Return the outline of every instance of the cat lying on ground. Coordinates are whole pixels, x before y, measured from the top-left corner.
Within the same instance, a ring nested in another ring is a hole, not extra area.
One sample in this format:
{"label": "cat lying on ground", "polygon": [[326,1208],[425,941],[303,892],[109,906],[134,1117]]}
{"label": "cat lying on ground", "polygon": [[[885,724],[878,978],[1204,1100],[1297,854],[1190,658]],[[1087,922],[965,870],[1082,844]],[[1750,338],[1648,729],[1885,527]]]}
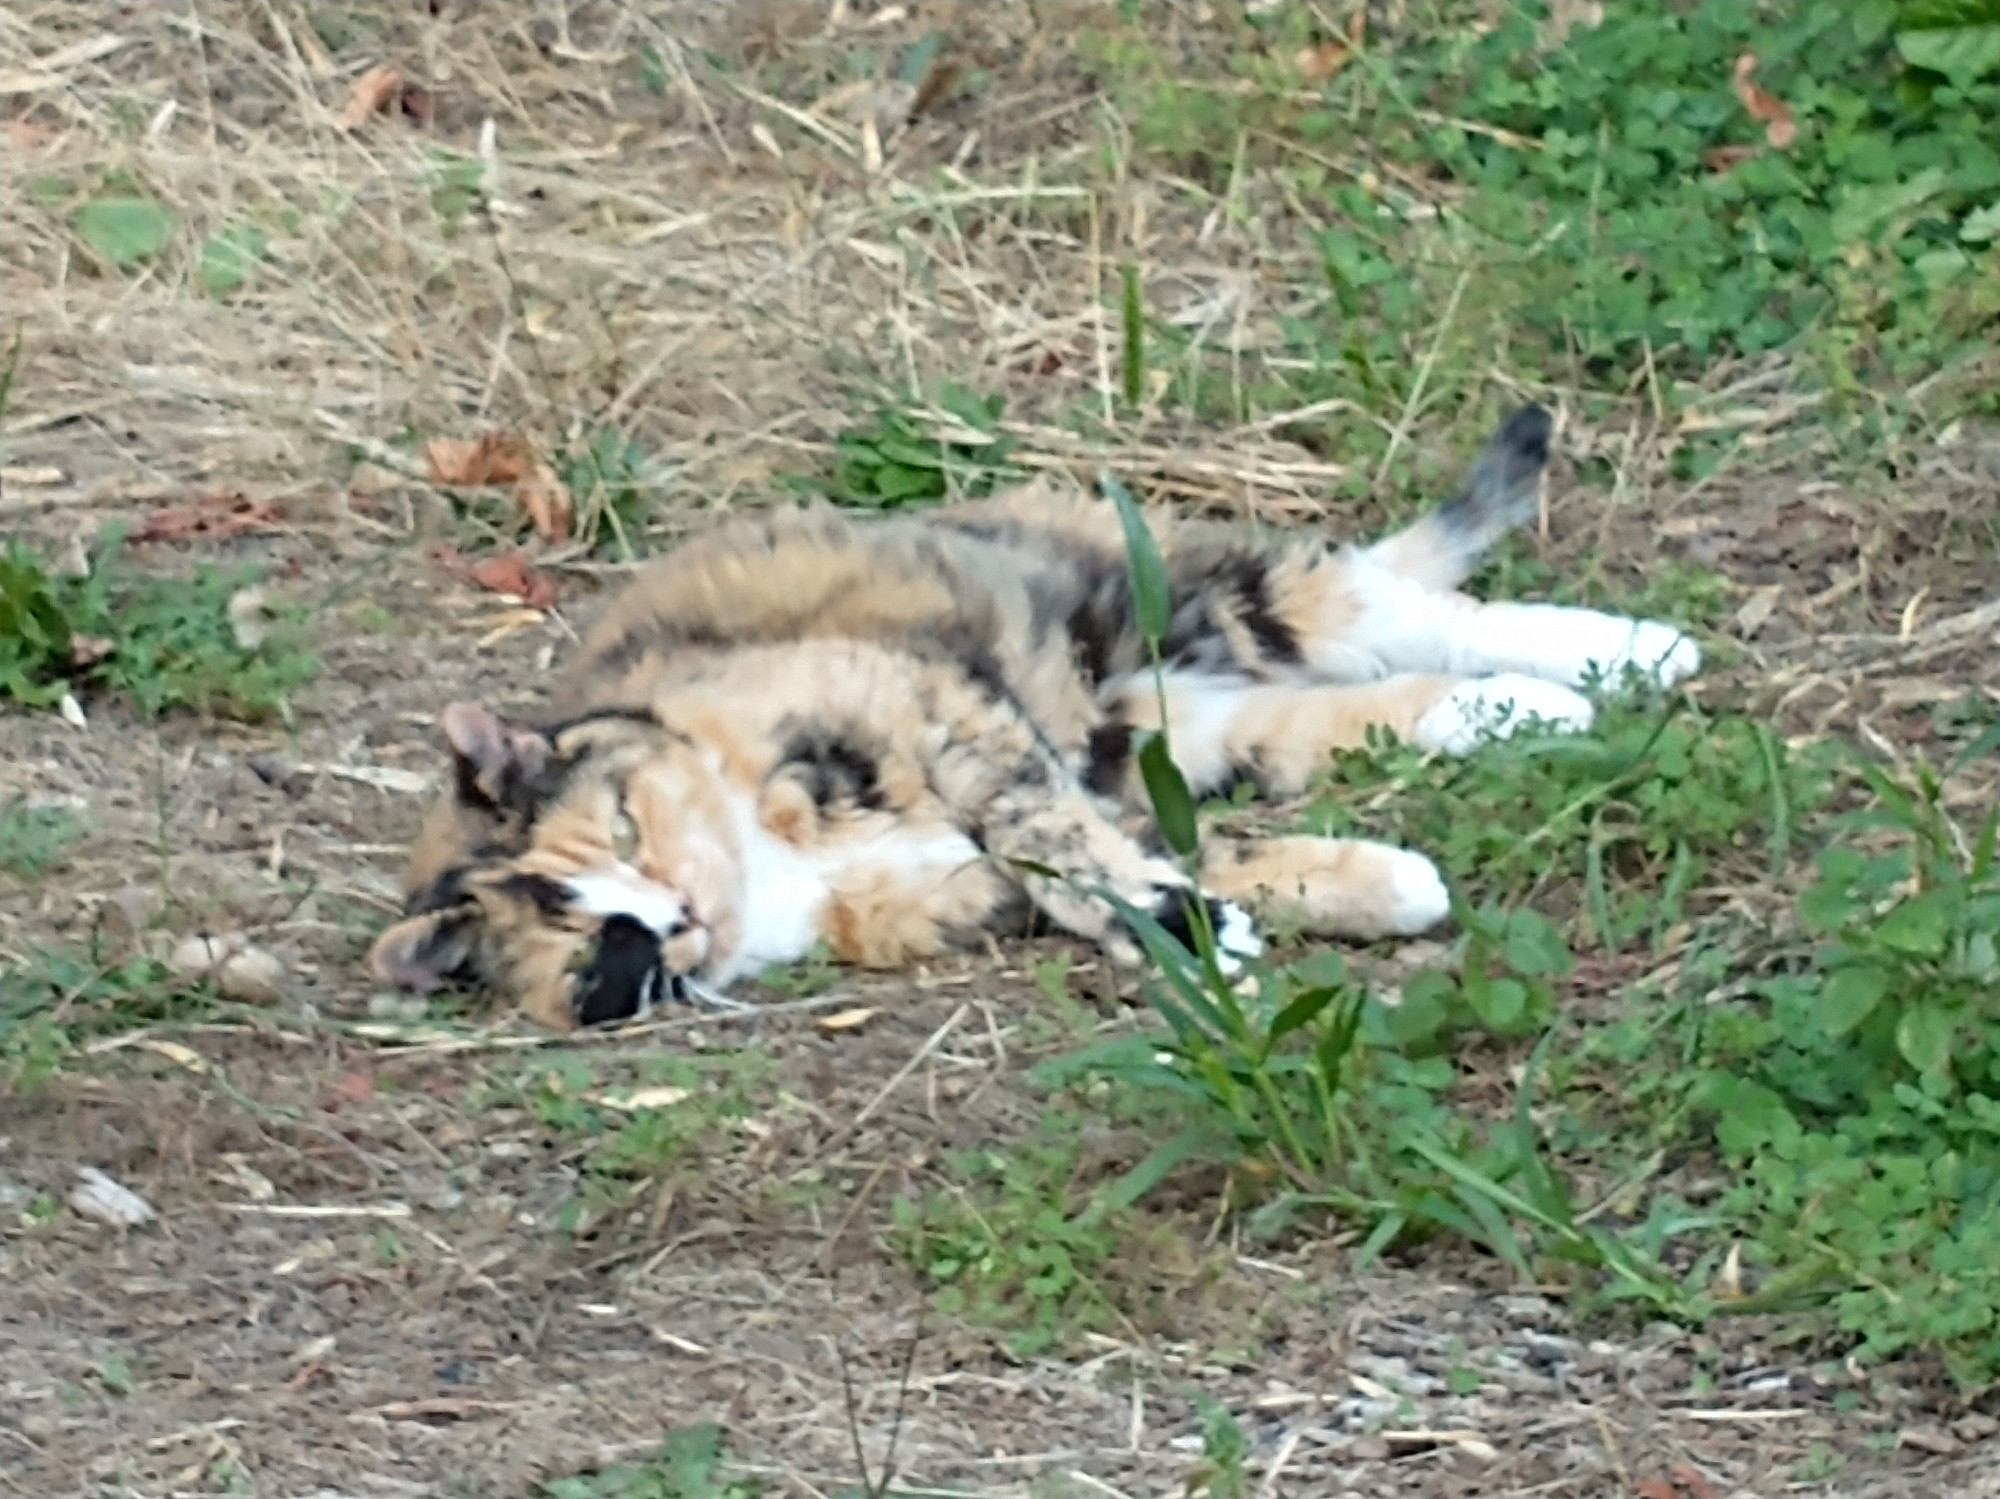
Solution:
{"label": "cat lying on ground", "polygon": [[[776,511],[726,524],[638,570],[560,672],[552,715],[541,724],[513,723],[470,701],[443,709],[452,783],[428,816],[408,868],[406,914],[373,944],[372,967],[388,982],[420,989],[451,980],[496,988],[539,1023],[560,1028],[622,1020],[672,995],[718,996],[735,978],[803,958],[823,939],[841,961],[886,970],[1022,929],[1034,915],[1128,960],[1138,951],[1104,888],[1186,937],[1192,890],[1182,868],[1151,846],[1134,740],[1159,724],[1161,695],[1135,621],[1121,523],[1112,502],[1042,480],[991,498],[915,514],[868,519],[824,508]],[[1579,608],[1475,600],[1456,590],[1482,550],[1535,509],[1548,454],[1549,414],[1529,405],[1492,435],[1455,499],[1368,547],[1150,516],[1171,583],[1171,624],[1161,645],[1169,748],[1197,796],[1246,778],[1272,798],[1298,794],[1336,748],[1362,746],[1371,727],[1452,755],[1531,720],[1574,731],[1594,716],[1580,685],[1637,671],[1668,686],[1699,669],[1697,645],[1673,626]],[[1356,839],[1206,840],[1199,889],[1225,954],[1259,950],[1250,908],[1316,935],[1359,938],[1420,934],[1447,916],[1447,889],[1423,854]]]}

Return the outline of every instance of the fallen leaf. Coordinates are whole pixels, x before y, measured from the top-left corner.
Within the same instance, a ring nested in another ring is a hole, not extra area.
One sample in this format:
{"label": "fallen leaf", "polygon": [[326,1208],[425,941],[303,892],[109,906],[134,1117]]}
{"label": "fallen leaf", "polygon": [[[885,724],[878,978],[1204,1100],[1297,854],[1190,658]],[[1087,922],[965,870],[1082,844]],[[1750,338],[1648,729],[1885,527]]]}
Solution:
{"label": "fallen leaf", "polygon": [[495,592],[513,596],[538,609],[553,608],[557,596],[553,582],[531,564],[524,552],[474,562],[447,546],[435,545],[429,550],[432,560],[463,581]]}
{"label": "fallen leaf", "polygon": [[518,483],[528,476],[536,460],[531,446],[518,435],[492,430],[475,440],[435,437],[426,442],[424,451],[429,475],[433,483],[460,486]]}
{"label": "fallen leaf", "polygon": [[1772,147],[1782,150],[1790,147],[1797,140],[1797,127],[1790,107],[1758,85],[1753,78],[1758,60],[1755,52],[1743,52],[1736,61],[1733,78],[1735,93],[1746,111],[1756,120],[1766,126],[1766,139]]}
{"label": "fallen leaf", "polygon": [[1294,57],[1295,66],[1307,81],[1323,82],[1337,74],[1362,47],[1366,32],[1366,8],[1357,7],[1352,16],[1345,36],[1328,38],[1301,50]]}
{"label": "fallen leaf", "polygon": [[67,724],[79,731],[88,731],[88,721],[80,704],[73,693],[65,692],[58,705],[59,714]]}
{"label": "fallen leaf", "polygon": [[118,1227],[127,1228],[140,1226],[156,1217],[153,1208],[143,1198],[94,1167],[80,1167],[77,1173],[79,1181],[69,1195],[69,1204],[80,1215]]}
{"label": "fallen leaf", "polygon": [[476,1415],[500,1412],[515,1408],[513,1404],[462,1397],[432,1397],[421,1399],[393,1402],[356,1413],[356,1419],[371,1416],[390,1421],[433,1421],[466,1419]]}
{"label": "fallen leaf", "polygon": [[9,119],[0,129],[9,145],[19,150],[29,150],[41,148],[55,139],[59,132],[55,126],[43,122],[21,119]]}
{"label": "fallen leaf", "polygon": [[530,517],[537,536],[550,543],[560,543],[569,539],[573,510],[571,495],[554,470],[547,463],[537,462],[517,490],[518,498]]}
{"label": "fallen leaf", "polygon": [[80,669],[99,663],[111,655],[115,648],[114,642],[108,638],[88,635],[72,635],[71,640],[71,664]]}
{"label": "fallen leaf", "polygon": [[356,1070],[344,1075],[333,1090],[338,1099],[350,1104],[363,1104],[373,1097],[375,1089],[372,1074]]}
{"label": "fallen leaf", "polygon": [[1757,154],[1758,148],[1754,145],[1738,143],[1715,147],[1703,153],[1702,162],[1711,169],[1719,173],[1726,173]]}
{"label": "fallen leaf", "polygon": [[389,64],[378,64],[360,75],[352,86],[347,104],[336,120],[337,127],[344,130],[355,130],[399,96],[403,86],[402,74]]}
{"label": "fallen leaf", "polygon": [[1676,1461],[1669,1470],[1674,1481],[1694,1499],[1717,1499],[1718,1489],[1703,1472],[1687,1461]]}
{"label": "fallen leaf", "polygon": [[1667,1479],[1643,1479],[1635,1482],[1633,1491],[1636,1499],[1682,1499],[1675,1485]]}
{"label": "fallen leaf", "polygon": [[517,552],[505,556],[485,559],[471,569],[471,580],[490,591],[516,596],[536,608],[546,609],[554,607],[557,596],[553,582],[529,562],[525,553]]}
{"label": "fallen leaf", "polygon": [[844,1009],[819,1017],[815,1023],[822,1031],[837,1032],[857,1029],[878,1014],[877,1008],[863,1006]]}
{"label": "fallen leaf", "polygon": [[280,517],[275,503],[252,500],[240,493],[220,490],[204,492],[189,504],[161,507],[144,516],[127,537],[131,542],[184,541],[195,539],[225,539],[260,531],[276,530]]}

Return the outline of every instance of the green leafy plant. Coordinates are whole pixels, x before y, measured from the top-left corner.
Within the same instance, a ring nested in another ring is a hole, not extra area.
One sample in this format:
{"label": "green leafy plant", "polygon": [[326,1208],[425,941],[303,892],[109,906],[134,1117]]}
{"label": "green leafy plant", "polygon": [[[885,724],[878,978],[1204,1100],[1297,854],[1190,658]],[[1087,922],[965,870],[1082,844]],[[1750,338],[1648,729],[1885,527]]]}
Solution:
{"label": "green leafy plant", "polygon": [[[2000,81],[1991,0],[1791,0],[1776,6],[1623,6],[1555,33],[1548,4],[1519,3],[1476,25],[1469,6],[1443,6],[1435,21],[1377,36],[1324,79],[1301,78],[1295,59],[1311,52],[1308,14],[1289,7],[1172,42],[1142,20],[1089,33],[1079,47],[1129,121],[1138,157],[1221,190],[1249,161],[1277,175],[1317,222],[1323,288],[1316,306],[1295,306],[1256,344],[1219,350],[1200,328],[1157,328],[1154,363],[1177,366],[1168,389],[1198,411],[1241,422],[1323,403],[1390,416],[1476,386],[1497,343],[1510,364],[1617,392],[1641,374],[1672,403],[1720,360],[1784,351],[1830,392],[1881,391],[1988,349],[2000,314]],[[1356,488],[1378,480],[1384,432],[1347,414],[1290,428],[1357,466]],[[1774,140],[1738,94],[1737,60],[1754,53],[1754,82],[1791,122]],[[1690,434],[1682,456],[1691,475],[1714,466],[1731,439]],[[1967,409],[1993,411],[1992,382],[1966,382]]]}
{"label": "green leafy plant", "polygon": [[643,527],[650,508],[644,486],[644,472],[649,457],[643,447],[620,428],[607,425],[595,427],[566,447],[555,466],[573,501],[577,535],[597,545],[609,538],[626,558],[636,555],[633,540]]}
{"label": "green leafy plant", "polygon": [[829,475],[806,483],[840,504],[873,509],[889,509],[984,493],[1010,472],[1007,461],[1015,442],[997,430],[1004,407],[1001,397],[982,395],[948,382],[939,388],[934,402],[923,407],[880,405],[872,422],[844,433],[835,440],[835,463]]}
{"label": "green leafy plant", "polygon": [[11,539],[0,553],[0,698],[35,707],[58,702],[66,692],[94,687],[122,694],[147,717],[177,706],[253,719],[285,711],[289,693],[317,672],[317,660],[303,649],[296,619],[280,618],[279,627],[254,645],[244,646],[230,617],[230,599],[260,574],[256,568],[223,569],[203,564],[184,580],[134,573],[120,565],[116,527],[97,545],[87,577],[53,575],[25,545]]}
{"label": "green leafy plant", "polygon": [[253,225],[238,225],[222,229],[204,241],[195,270],[203,290],[218,300],[226,300],[249,282],[269,253],[269,237],[263,230]]}
{"label": "green leafy plant", "polygon": [[24,962],[0,966],[0,1086],[28,1091],[53,1075],[84,1039],[114,1031],[187,1019],[208,1012],[217,1001],[211,986],[179,977],[162,964],[144,955],[109,958],[95,951],[36,950],[27,954]]}
{"label": "green leafy plant", "polygon": [[[1903,778],[1865,767],[1875,802],[1819,860],[1818,877],[1798,898],[1800,926],[1819,940],[1788,969],[1755,985],[1759,1005],[1709,1017],[1690,1093],[1738,1183],[1723,1195],[1724,1210],[1765,1278],[1760,1303],[1826,1305],[1869,1356],[1933,1347],[1968,1388],[2000,1378],[2000,1268],[1989,1253],[2000,1226],[2000,883],[1994,854],[2000,813],[1985,808],[1968,833],[1946,810],[1943,778],[1920,764]],[[1995,735],[1974,748],[1990,754]]]}
{"label": "green leafy plant", "polygon": [[106,195],[90,199],[77,210],[71,222],[78,237],[109,264],[122,269],[152,260],[170,245],[180,226],[172,209],[152,198],[134,195]]}
{"label": "green leafy plant", "polygon": [[1001,1332],[1010,1351],[1021,1357],[1043,1352],[1085,1332],[1118,1326],[1124,1317],[1116,1260],[1138,1241],[1137,1226],[1122,1206],[1084,1182],[1077,1118],[1060,1112],[1045,1119],[1033,1137],[1010,1145],[956,1153],[946,1162],[952,1184],[922,1198],[899,1196],[891,1206],[890,1242],[934,1287],[937,1310]]}
{"label": "green leafy plant", "polygon": [[0,871],[25,880],[34,880],[60,864],[68,847],[82,835],[82,828],[72,813],[62,807],[29,805],[24,795],[17,795],[0,804]]}
{"label": "green leafy plant", "polygon": [[729,1476],[725,1471],[725,1439],[721,1427],[710,1422],[671,1431],[651,1455],[638,1462],[614,1465],[578,1475],[541,1481],[536,1488],[549,1499],[756,1499],[763,1486],[750,1476]]}
{"label": "green leafy plant", "polygon": [[1323,789],[1303,814],[1304,829],[1330,835],[1368,835],[1427,850],[1498,921],[1502,908],[1558,890],[1580,918],[1573,942],[1615,951],[1641,941],[1656,947],[1698,910],[1698,891],[1728,870],[1750,877],[1784,872],[1794,857],[1801,827],[1829,795],[1833,755],[1825,745],[1789,746],[1763,721],[1742,712],[1705,710],[1681,699],[1665,706],[1638,699],[1606,702],[1589,733],[1562,736],[1526,735],[1486,746],[1464,759],[1433,758],[1383,740],[1367,751],[1336,755]]}

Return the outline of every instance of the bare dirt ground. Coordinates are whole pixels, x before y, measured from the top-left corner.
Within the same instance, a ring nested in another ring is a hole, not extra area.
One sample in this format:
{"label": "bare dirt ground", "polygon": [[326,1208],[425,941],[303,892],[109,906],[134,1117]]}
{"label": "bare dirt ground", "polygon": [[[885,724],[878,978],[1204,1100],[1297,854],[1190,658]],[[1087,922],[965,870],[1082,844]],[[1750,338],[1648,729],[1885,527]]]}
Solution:
{"label": "bare dirt ground", "polygon": [[[1391,1496],[2000,1495],[1993,1421],[1956,1406],[1923,1369],[1855,1377],[1758,1327],[1585,1329],[1481,1263],[1447,1257],[1355,1278],[1334,1243],[1251,1254],[1189,1213],[1178,1254],[1133,1248],[1145,1318],[1059,1354],[1016,1360],[990,1338],[930,1317],[914,1273],[883,1248],[888,1202],[922,1187],[943,1150],[1023,1135],[1041,1106],[1020,1073],[1051,1041],[1018,952],[892,984],[844,980],[823,1003],[878,1007],[856,1031],[827,1032],[809,1006],[562,1047],[509,1026],[430,1037],[361,970],[437,756],[430,723],[452,696],[526,701],[614,569],[573,549],[543,552],[563,607],[531,617],[441,568],[428,545],[478,539],[421,478],[409,436],[614,418],[653,455],[668,530],[769,497],[776,473],[813,466],[846,418],[849,376],[952,378],[1010,393],[1026,462],[1114,462],[1166,494],[1274,521],[1313,518],[1332,466],[1270,435],[1154,421],[1119,452],[1084,452],[1051,417],[1106,386],[1106,262],[1137,251],[1167,303],[1248,287],[1254,318],[1275,315],[1289,254],[1268,204],[1213,218],[1178,187],[1124,179],[1115,132],[1063,60],[1060,17],[1009,4],[883,11],[802,5],[381,6],[316,32],[302,6],[256,3],[15,6],[1,20],[5,317],[25,338],[10,410],[0,526],[64,550],[102,521],[220,487],[279,507],[273,534],[150,548],[148,563],[255,557],[310,611],[322,667],[289,728],[139,719],[100,703],[82,732],[53,715],[0,714],[5,790],[78,810],[88,834],[57,873],[0,890],[0,962],[42,945],[141,942],[144,927],[248,929],[287,966],[281,1003],[107,1037],[84,1068],[0,1105],[0,1492],[28,1495],[523,1495],[698,1421],[722,1422],[738,1466],[787,1494],[849,1490],[895,1444],[900,1491],[1133,1497],[1178,1492],[1199,1460],[1198,1391],[1238,1413],[1257,1493]],[[1589,553],[1614,577],[1686,555],[1730,578],[1741,671],[1705,691],[1774,691],[1801,727],[1920,733],[1919,710],[1990,676],[1995,456],[1970,442],[1914,468],[1895,510],[1796,474],[1676,485],[1630,436],[1571,430],[1570,452],[1624,452],[1618,493],[1558,489],[1550,555]],[[646,1079],[658,1059],[741,1051],[766,1060],[750,1107],[629,1205],[571,1233],[565,1206],[589,1186],[587,1147],[526,1103],[554,1065],[581,1056],[596,1086]],[[66,232],[56,186],[119,172],[180,207],[187,243],[253,215],[273,227],[265,277],[231,302],[202,299],[182,264],[110,275]],[[944,29],[995,82],[902,126],[812,71],[825,50]],[[90,1164],[146,1195],[159,1220],[131,1233],[27,1210]],[[488,121],[500,167],[493,225],[440,210],[438,149],[478,162]],[[388,114],[339,128],[354,77],[385,58],[422,83]],[[1130,1023],[1130,998],[1079,954],[1072,982],[1109,1028]],[[727,89],[687,64],[700,44],[751,63]]]}

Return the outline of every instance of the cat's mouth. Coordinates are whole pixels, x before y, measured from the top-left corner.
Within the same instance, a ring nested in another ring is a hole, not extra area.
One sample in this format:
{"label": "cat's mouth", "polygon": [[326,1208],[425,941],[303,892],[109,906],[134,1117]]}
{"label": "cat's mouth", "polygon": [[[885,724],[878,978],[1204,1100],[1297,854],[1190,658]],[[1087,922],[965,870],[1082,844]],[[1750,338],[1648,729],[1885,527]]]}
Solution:
{"label": "cat's mouth", "polygon": [[572,877],[565,881],[580,910],[601,917],[599,929],[575,980],[570,1001],[579,1026],[595,1026],[639,1018],[668,1003],[690,1003],[720,1009],[742,1008],[699,977],[716,947],[709,928],[676,894],[624,865]]}

